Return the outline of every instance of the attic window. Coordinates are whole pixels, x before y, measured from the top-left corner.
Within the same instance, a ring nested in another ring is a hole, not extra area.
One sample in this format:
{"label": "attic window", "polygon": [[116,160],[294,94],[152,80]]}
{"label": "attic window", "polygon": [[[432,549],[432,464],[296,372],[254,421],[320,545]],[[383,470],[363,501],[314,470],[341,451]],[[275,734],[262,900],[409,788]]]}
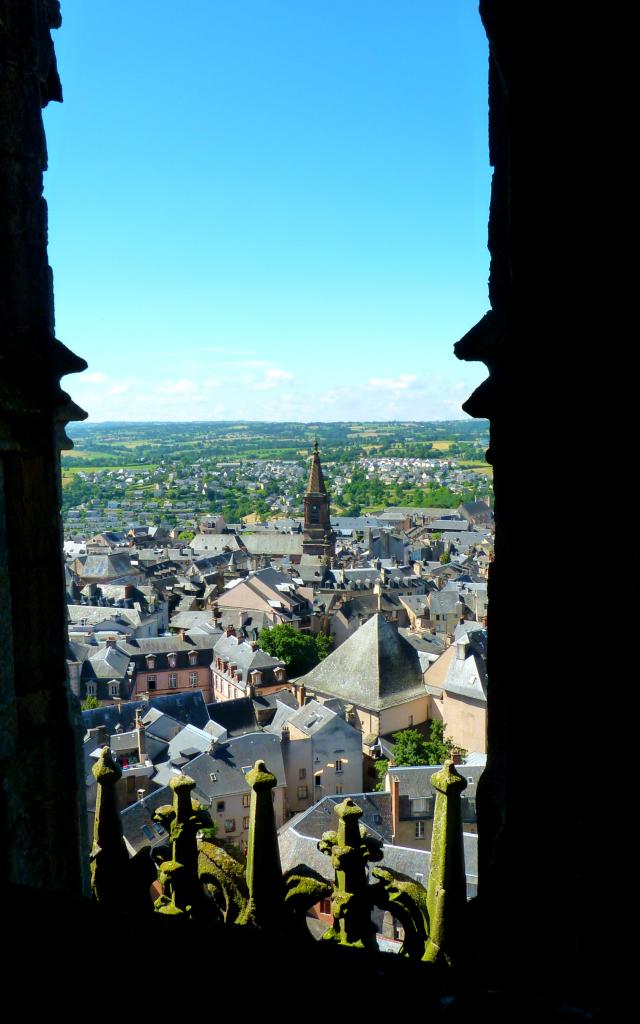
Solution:
{"label": "attic window", "polygon": [[248,766],[242,766],[241,770],[245,776],[249,771],[250,771],[252,766],[250,765],[246,765]]}
{"label": "attic window", "polygon": [[189,664],[192,665],[196,665],[197,663],[197,653],[195,652],[189,652]]}
{"label": "attic window", "polygon": [[87,683],[87,696],[96,696],[97,690],[97,683]]}
{"label": "attic window", "polygon": [[168,655],[168,660],[169,666],[173,668],[174,667],[176,666],[177,657],[178,656],[174,653]]}
{"label": "attic window", "polygon": [[147,669],[151,670],[155,669],[155,656],[150,656],[146,657]]}

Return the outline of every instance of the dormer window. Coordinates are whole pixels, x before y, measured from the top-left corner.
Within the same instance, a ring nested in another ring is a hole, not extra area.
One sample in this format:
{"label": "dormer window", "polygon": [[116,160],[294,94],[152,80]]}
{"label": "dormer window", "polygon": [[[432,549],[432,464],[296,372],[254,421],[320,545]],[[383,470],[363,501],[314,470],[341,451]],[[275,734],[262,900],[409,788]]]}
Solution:
{"label": "dormer window", "polygon": [[87,697],[95,697],[97,693],[97,684],[94,682],[88,682],[87,685]]}
{"label": "dormer window", "polygon": [[197,664],[197,657],[198,657],[196,652],[189,652],[188,659],[189,657],[189,663],[192,667],[193,666]]}
{"label": "dormer window", "polygon": [[109,685],[109,694],[111,697],[115,697],[119,696],[120,692],[120,686],[118,682],[112,681]]}
{"label": "dormer window", "polygon": [[177,659],[177,654],[173,653],[169,653],[171,654],[168,654],[168,661],[169,667],[174,668],[176,667]]}
{"label": "dormer window", "polygon": [[155,656],[147,656],[146,661],[147,669],[150,670],[154,670],[155,668],[155,660],[156,662]]}

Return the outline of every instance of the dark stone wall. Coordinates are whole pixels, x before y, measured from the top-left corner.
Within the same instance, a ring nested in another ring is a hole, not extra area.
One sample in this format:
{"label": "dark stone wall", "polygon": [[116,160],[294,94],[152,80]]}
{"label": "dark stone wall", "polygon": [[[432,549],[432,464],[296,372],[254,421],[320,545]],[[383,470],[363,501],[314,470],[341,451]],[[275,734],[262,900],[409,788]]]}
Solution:
{"label": "dark stone wall", "polygon": [[[626,178],[624,147],[628,134],[630,67],[613,9],[591,10],[575,5],[516,5],[505,0],[481,0],[480,9],[489,40],[490,154],[493,176],[489,229],[491,310],[455,347],[459,358],[485,361],[490,375],[465,404],[467,412],[491,419],[489,459],[494,467],[496,538],[489,588],[488,766],[478,791],[480,875],[477,942],[490,969],[504,979],[526,975],[528,985],[598,983],[614,947],[606,931],[621,824],[613,809],[617,721],[607,721],[605,709],[629,700],[629,670],[620,657],[603,656],[624,643],[602,591],[619,580],[603,572],[598,524],[608,498],[621,512],[635,463],[635,379],[630,366],[633,291],[627,290],[629,265],[617,232],[625,223],[633,193]],[[609,549],[637,557],[637,538],[612,531]],[[516,599],[524,584],[536,627],[524,626]]]}
{"label": "dark stone wall", "polygon": [[65,673],[66,619],[61,547],[59,447],[71,447],[63,432],[66,421],[85,417],[60,388],[60,376],[86,367],[54,337],[52,273],[47,260],[47,209],[42,194],[47,157],[41,110],[49,101],[62,99],[50,30],[61,24],[58,0],[0,0],[0,659],[0,858],[2,879],[38,887],[80,892],[86,884],[86,868],[83,862],[84,790],[75,722],[79,716],[75,700],[70,694]]}

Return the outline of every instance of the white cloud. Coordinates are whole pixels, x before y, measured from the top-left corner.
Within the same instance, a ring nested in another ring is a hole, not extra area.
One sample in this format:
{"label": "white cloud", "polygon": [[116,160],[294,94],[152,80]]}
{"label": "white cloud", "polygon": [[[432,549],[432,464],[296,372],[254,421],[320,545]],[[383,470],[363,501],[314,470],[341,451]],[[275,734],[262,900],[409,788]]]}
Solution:
{"label": "white cloud", "polygon": [[264,390],[276,388],[282,383],[294,379],[294,374],[278,368],[272,367],[266,370],[265,375],[262,381],[254,384],[253,387],[256,390]]}
{"label": "white cloud", "polygon": [[198,390],[198,385],[191,381],[185,379],[173,382],[166,382],[155,387],[154,390],[157,394],[172,395],[194,395]]}
{"label": "white cloud", "polygon": [[368,387],[377,390],[405,390],[411,386],[417,379],[414,375],[401,374],[396,378],[376,378],[368,380]]}
{"label": "white cloud", "polygon": [[107,382],[109,378],[104,373],[100,372],[91,372],[84,374],[82,379],[87,382],[92,383],[102,384]]}

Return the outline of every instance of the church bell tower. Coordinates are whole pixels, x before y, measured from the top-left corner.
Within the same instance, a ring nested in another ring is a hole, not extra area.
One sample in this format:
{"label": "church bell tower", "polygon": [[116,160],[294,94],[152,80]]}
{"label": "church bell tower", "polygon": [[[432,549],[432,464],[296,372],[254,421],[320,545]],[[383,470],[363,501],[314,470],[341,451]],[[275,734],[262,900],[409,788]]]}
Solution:
{"label": "church bell tower", "polygon": [[317,438],[311,458],[311,465],[308,485],[304,500],[304,521],[303,554],[332,558],[335,553],[335,544],[330,522],[330,497],[326,489],[319,454]]}

